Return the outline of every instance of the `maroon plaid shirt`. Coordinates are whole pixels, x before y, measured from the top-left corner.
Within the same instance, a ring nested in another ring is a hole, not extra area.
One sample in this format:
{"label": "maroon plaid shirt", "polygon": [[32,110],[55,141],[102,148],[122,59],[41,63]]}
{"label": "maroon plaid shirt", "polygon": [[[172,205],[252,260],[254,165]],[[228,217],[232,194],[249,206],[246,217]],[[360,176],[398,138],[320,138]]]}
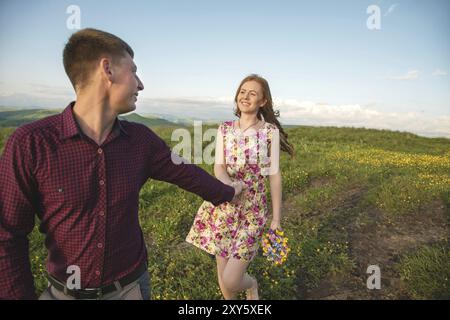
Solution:
{"label": "maroon plaid shirt", "polygon": [[94,288],[109,284],[133,271],[148,259],[143,236],[138,219],[138,207],[139,191],[149,178],[168,182],[194,193],[216,205],[226,201],[231,201],[234,195],[234,189],[222,183],[197,166],[189,164],[176,165],[172,162],[170,148],[153,131],[143,125],[126,121],[116,120],[112,131],[101,147],[81,132],[74,118],[71,104],[61,113],[18,128],[7,141],[0,163],[0,298],[15,299],[36,299],[30,265],[27,235],[33,230],[36,213],[41,221],[40,231],[46,235],[45,244],[48,250],[47,272],[65,283],[68,276],[67,268],[73,264],[81,269],[81,288]]}

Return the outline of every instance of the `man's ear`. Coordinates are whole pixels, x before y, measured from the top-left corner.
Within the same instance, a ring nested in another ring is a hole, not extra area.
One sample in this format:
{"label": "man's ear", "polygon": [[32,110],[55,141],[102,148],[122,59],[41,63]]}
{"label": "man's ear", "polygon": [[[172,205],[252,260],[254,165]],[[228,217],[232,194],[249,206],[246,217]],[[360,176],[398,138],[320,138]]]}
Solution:
{"label": "man's ear", "polygon": [[100,61],[100,68],[102,76],[104,77],[111,82],[112,82],[114,73],[113,70],[111,62],[111,59],[106,58],[102,58]]}

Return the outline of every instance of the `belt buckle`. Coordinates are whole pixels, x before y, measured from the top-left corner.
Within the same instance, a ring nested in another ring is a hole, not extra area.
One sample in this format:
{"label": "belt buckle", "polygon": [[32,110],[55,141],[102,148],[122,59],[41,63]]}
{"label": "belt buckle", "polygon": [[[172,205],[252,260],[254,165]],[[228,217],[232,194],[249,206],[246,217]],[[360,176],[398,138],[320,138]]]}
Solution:
{"label": "belt buckle", "polygon": [[96,294],[96,298],[94,299],[98,299],[97,300],[101,298],[102,298],[103,294],[102,289],[100,288],[86,288],[81,291],[84,291],[87,293],[91,293],[94,292]]}

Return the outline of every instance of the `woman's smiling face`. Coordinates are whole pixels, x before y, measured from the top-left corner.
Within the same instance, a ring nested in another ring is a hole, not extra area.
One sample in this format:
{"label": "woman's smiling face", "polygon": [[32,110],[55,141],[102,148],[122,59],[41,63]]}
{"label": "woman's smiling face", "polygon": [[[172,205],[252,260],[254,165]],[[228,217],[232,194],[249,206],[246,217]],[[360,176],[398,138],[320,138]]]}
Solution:
{"label": "woman's smiling face", "polygon": [[257,81],[251,80],[244,83],[241,87],[238,94],[237,99],[237,105],[240,111],[244,113],[257,113],[260,107],[264,106],[266,102],[264,98],[263,89],[261,85]]}

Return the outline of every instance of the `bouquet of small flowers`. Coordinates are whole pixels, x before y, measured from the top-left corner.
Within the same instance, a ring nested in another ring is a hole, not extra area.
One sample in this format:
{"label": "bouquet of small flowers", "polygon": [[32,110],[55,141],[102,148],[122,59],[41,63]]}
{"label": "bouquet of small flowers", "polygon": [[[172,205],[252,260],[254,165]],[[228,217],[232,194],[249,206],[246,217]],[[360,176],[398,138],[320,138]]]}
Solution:
{"label": "bouquet of small flowers", "polygon": [[262,243],[263,254],[268,260],[276,265],[280,265],[284,263],[290,250],[287,243],[288,242],[288,238],[284,236],[284,232],[278,229],[274,230],[269,228],[269,231],[264,235]]}

